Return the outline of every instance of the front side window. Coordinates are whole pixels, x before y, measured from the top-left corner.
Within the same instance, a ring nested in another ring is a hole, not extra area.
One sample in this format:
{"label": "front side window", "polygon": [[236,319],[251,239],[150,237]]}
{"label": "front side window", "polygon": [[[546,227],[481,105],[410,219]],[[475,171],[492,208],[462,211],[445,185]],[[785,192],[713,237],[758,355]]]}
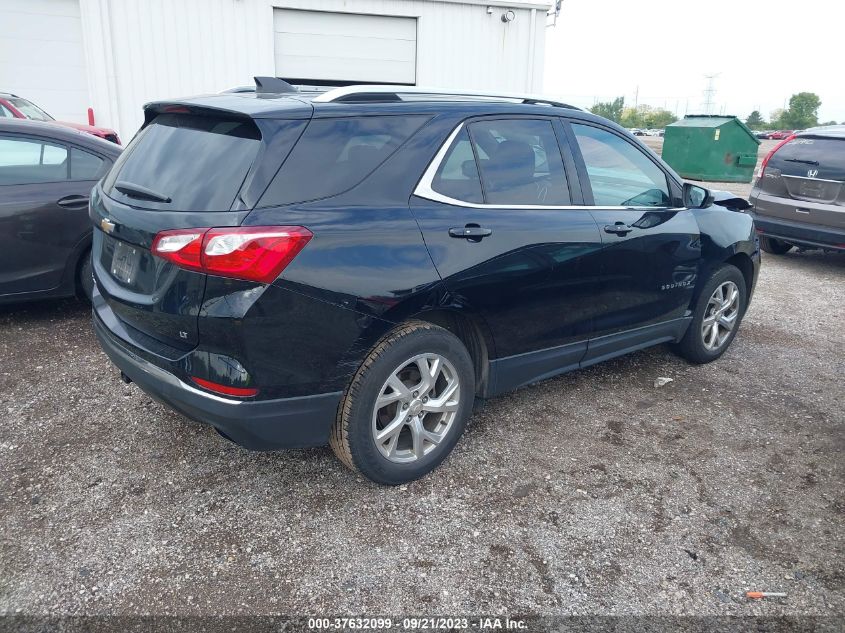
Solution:
{"label": "front side window", "polygon": [[670,207],[670,197],[666,175],[646,154],[621,137],[608,131],[592,126],[572,123],[572,127],[586,167],[595,206]]}
{"label": "front side window", "polygon": [[25,184],[51,182],[66,180],[68,176],[68,149],[64,146],[46,142],[35,139],[0,138],[0,185]]}
{"label": "front side window", "polygon": [[560,151],[551,121],[546,120],[524,119],[478,121],[469,125],[470,134],[476,149],[486,204],[502,205],[563,206],[571,203]]}

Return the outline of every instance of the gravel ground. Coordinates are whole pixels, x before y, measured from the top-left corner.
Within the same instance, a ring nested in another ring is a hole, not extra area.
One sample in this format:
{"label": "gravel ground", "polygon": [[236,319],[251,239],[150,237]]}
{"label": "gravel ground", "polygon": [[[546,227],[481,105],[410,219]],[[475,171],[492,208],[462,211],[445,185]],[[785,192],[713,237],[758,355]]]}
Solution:
{"label": "gravel ground", "polygon": [[[843,452],[845,256],[814,251],[766,257],[753,303],[734,344],[720,362],[692,367],[662,346],[535,385],[489,402],[475,417],[453,455],[432,475],[402,488],[377,487],[340,466],[328,449],[274,453],[247,452],[152,401],[133,385],[124,385],[94,340],[87,307],[71,301],[0,308],[0,430],[0,614],[440,614],[736,614],[845,615],[845,513]],[[788,598],[749,602],[745,590],[784,591]],[[658,375],[675,379],[664,387],[653,387]]]}

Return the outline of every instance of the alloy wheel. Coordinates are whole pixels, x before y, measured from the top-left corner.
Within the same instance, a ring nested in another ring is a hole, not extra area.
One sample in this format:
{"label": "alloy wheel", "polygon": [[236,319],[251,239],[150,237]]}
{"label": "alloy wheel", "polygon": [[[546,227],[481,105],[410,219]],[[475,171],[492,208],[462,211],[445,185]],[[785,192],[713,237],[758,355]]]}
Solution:
{"label": "alloy wheel", "polygon": [[372,437],[381,454],[391,462],[404,463],[417,461],[435,449],[444,439],[452,427],[458,412],[461,394],[460,380],[454,366],[443,356],[433,353],[426,353],[415,356],[402,364],[393,371],[383,385],[376,400],[372,418]]}
{"label": "alloy wheel", "polygon": [[709,299],[702,324],[701,333],[704,346],[709,351],[719,350],[729,338],[737,322],[739,311],[739,289],[733,281],[725,281],[717,287]]}

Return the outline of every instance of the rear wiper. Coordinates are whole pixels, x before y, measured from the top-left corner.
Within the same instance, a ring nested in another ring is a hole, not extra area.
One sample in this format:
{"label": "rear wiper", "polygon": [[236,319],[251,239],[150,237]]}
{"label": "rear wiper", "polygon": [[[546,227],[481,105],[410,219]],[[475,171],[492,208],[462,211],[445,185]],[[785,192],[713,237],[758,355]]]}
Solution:
{"label": "rear wiper", "polygon": [[800,163],[817,166],[819,165],[819,161],[804,159],[790,158],[786,158],[784,162],[793,162]]}
{"label": "rear wiper", "polygon": [[171,198],[147,188],[136,184],[124,181],[119,181],[114,184],[114,188],[126,195],[130,197],[144,199],[158,202],[167,203],[171,203]]}

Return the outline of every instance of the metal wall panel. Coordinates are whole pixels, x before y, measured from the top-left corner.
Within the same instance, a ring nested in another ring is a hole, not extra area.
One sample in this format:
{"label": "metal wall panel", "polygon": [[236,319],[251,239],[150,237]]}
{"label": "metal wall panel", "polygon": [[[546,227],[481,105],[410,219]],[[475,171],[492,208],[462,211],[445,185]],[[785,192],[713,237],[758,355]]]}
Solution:
{"label": "metal wall panel", "polygon": [[[416,25],[416,63],[415,78],[417,85],[534,92],[541,91],[545,12],[552,2],[544,0],[514,0],[508,4],[498,0],[173,0],[80,0],[90,100],[99,124],[114,126],[127,141],[142,123],[142,105],[148,101],[216,91],[251,83],[254,75],[274,75],[276,70],[274,8],[413,18]],[[499,17],[510,7],[516,16],[512,22],[503,23]]]}

